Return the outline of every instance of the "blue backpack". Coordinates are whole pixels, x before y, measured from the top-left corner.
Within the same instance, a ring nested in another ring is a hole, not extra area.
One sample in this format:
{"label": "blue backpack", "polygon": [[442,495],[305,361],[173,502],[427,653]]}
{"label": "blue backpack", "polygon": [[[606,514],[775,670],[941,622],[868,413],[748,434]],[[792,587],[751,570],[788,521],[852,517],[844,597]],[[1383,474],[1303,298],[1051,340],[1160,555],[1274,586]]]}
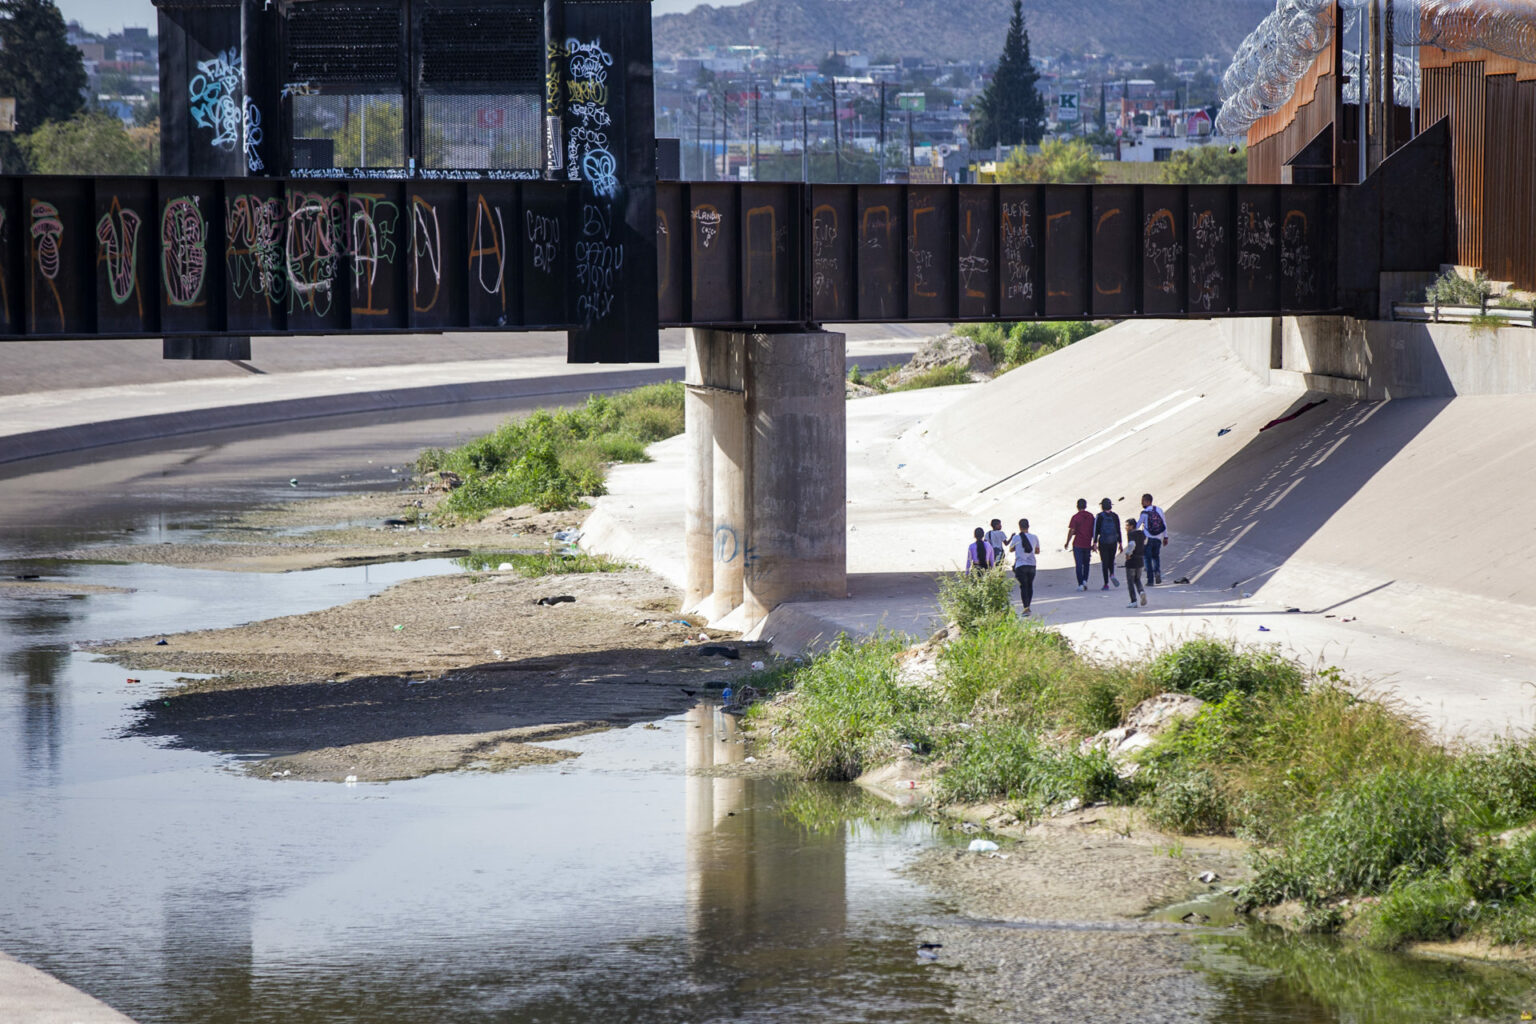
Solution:
{"label": "blue backpack", "polygon": [[1118,517],[1112,512],[1105,511],[1099,513],[1096,520],[1096,532],[1099,543],[1104,544],[1119,544],[1121,539]]}

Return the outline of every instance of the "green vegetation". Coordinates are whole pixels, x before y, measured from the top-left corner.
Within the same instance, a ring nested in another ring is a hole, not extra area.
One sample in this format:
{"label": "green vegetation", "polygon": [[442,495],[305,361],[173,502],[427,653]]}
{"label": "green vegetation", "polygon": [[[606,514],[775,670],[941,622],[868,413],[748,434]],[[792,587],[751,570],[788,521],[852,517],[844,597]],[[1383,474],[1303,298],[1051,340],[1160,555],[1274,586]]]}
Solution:
{"label": "green vegetation", "polygon": [[894,375],[902,368],[898,365],[887,366],[878,370],[865,372],[856,365],[850,369],[848,378],[851,383],[869,387],[881,393],[895,392],[971,383],[970,372],[965,366],[956,363],[939,366],[917,374],[903,381],[893,382]]}
{"label": "green vegetation", "polygon": [[118,118],[102,112],[80,113],[69,120],[46,123],[31,133],[16,140],[31,172],[39,174],[81,174],[148,175],[159,171],[159,123],[144,127],[126,128]]}
{"label": "green vegetation", "polygon": [[1081,136],[1065,139],[1051,139],[1042,143],[1038,153],[1030,154],[1023,146],[1013,149],[998,169],[997,180],[1002,183],[1096,183],[1102,175],[1101,164],[1093,147]]}
{"label": "green vegetation", "polygon": [[1242,184],[1247,182],[1247,146],[1238,147],[1235,152],[1229,152],[1226,146],[1205,145],[1175,152],[1169,160],[1162,164],[1160,179],[1163,184]]}
{"label": "green vegetation", "polygon": [[438,507],[438,513],[452,520],[477,519],[495,508],[531,504],[544,511],[575,507],[582,496],[605,494],[606,467],[613,463],[646,461],[645,446],[683,431],[683,384],[672,382],[643,387],[611,397],[593,395],[578,409],[558,411],[538,410],[524,419],[507,422],[490,434],[451,450],[427,449],[416,460],[419,474],[447,470],[463,480]]}
{"label": "green vegetation", "polygon": [[1481,270],[1476,271],[1470,281],[1452,270],[1447,272],[1426,288],[1424,302],[1442,305],[1460,305],[1481,306],[1491,295],[1492,287]]}
{"label": "green vegetation", "polygon": [[996,369],[1000,373],[1064,348],[1105,328],[1108,324],[1080,321],[1037,321],[1033,322],[964,324],[955,328],[955,334],[973,339],[987,348]]}
{"label": "green vegetation", "polygon": [[[1114,661],[1086,657],[1057,632],[1014,616],[1007,572],[955,574],[941,583],[940,603],[959,633],[937,652],[937,679],[920,684],[900,679],[902,639],[847,640],[790,676],[798,694],[781,722],[780,740],[810,778],[849,779],[906,751],[935,769],[935,793],[941,801],[1001,804],[1027,820],[1071,801],[1137,804],[1154,824],[1173,832],[1235,835],[1253,842],[1255,875],[1238,896],[1243,909],[1298,900],[1309,928],[1346,931],[1382,948],[1473,933],[1501,942],[1536,941],[1536,740],[1510,739],[1466,751],[1441,745],[1403,708],[1353,691],[1334,669],[1312,670],[1269,651],[1201,637],[1138,659]],[[1139,754],[1134,774],[1083,740],[1121,723],[1132,708],[1158,693],[1185,693],[1205,703]]]}
{"label": "green vegetation", "polygon": [[629,564],[612,560],[604,556],[584,553],[563,553],[552,549],[546,554],[521,553],[479,553],[455,559],[455,564],[467,571],[476,572],[494,571],[504,564],[510,564],[514,572],[525,578],[538,578],[553,575],[618,572],[630,568]]}
{"label": "green vegetation", "polygon": [[1000,145],[1038,144],[1044,133],[1046,117],[1045,104],[1038,90],[1039,74],[1031,59],[1029,36],[1024,27],[1021,0],[1013,0],[1011,17],[1001,54],[990,82],[972,105],[971,141],[974,147],[985,150]]}

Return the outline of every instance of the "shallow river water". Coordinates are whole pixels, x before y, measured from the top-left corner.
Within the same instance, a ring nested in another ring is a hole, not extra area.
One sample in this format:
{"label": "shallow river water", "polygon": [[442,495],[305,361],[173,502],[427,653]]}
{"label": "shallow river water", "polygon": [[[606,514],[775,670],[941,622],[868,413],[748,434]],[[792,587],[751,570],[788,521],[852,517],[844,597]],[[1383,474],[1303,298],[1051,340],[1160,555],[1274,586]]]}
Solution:
{"label": "shallow river water", "polygon": [[[300,461],[324,446],[301,439],[135,454],[131,473],[120,462],[0,480],[0,580],[24,573],[130,590],[72,596],[0,589],[0,948],[77,986],[146,1024],[474,1021],[1122,1020],[1255,1022],[1513,1020],[1536,1004],[1526,975],[1359,952],[1337,944],[1247,931],[1018,925],[968,920],[900,874],[915,851],[955,841],[925,820],[857,799],[848,789],[712,774],[710,768],[745,756],[731,719],[706,706],[679,718],[559,742],[580,758],[501,774],[462,773],[372,786],[251,779],[229,758],[121,736],[136,704],[170,682],[169,674],[125,670],[71,649],[76,641],[231,624],[353,600],[409,576],[454,570],[450,563],[421,562],[262,576],[131,565],[37,563],[28,559],[61,542],[192,537],[213,512],[285,493],[286,476],[245,477],[230,461],[276,466],[284,443]],[[317,493],[360,484],[343,467],[377,455],[362,484],[384,486],[399,441],[384,433],[350,439],[333,464],[305,463]],[[66,500],[74,487],[90,522],[24,515],[41,493]],[[178,466],[175,486],[154,483],[156,467]],[[917,956],[922,941],[944,942],[934,961]],[[181,457],[199,451],[200,479]]]}

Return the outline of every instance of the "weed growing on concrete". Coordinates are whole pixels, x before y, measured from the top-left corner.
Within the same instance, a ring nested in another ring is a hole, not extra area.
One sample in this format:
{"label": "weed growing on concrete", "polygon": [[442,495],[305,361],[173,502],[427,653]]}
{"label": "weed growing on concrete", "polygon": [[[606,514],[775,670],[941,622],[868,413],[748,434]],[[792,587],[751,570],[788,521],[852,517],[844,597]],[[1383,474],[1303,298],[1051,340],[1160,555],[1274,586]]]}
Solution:
{"label": "weed growing on concrete", "polygon": [[951,363],[932,368],[915,375],[888,389],[894,391],[906,391],[971,383],[970,371],[961,363]]}
{"label": "weed growing on concrete", "polygon": [[1012,617],[1011,596],[1015,578],[1003,567],[995,567],[991,570],[948,574],[940,582],[938,599],[941,610],[948,621],[957,624],[963,633],[975,631],[983,626]]}
{"label": "weed growing on concrete", "polygon": [[463,481],[439,506],[439,514],[451,520],[472,520],[495,509],[530,504],[544,511],[573,508],[583,496],[604,494],[606,469],[612,463],[646,461],[645,446],[683,431],[683,386],[676,382],[645,386],[613,396],[590,396],[583,406],[570,410],[539,410],[520,420],[509,421],[490,434],[450,450],[428,449],[417,458],[417,472],[450,471]]}

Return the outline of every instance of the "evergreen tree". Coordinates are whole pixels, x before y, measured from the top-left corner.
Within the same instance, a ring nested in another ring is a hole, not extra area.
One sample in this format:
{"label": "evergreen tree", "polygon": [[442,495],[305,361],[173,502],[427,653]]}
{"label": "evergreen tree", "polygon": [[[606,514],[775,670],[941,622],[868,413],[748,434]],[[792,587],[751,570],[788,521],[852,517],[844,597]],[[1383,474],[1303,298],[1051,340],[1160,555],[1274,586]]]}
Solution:
{"label": "evergreen tree", "polygon": [[1001,56],[991,81],[973,106],[971,133],[972,146],[984,149],[999,145],[1038,144],[1045,132],[1045,104],[1037,88],[1039,74],[1032,62],[1028,34],[1023,25],[1022,0],[1012,0],[1013,11]]}
{"label": "evergreen tree", "polygon": [[51,0],[0,0],[0,96],[11,96],[17,100],[17,133],[28,133],[47,122],[68,120],[85,106],[82,93],[88,83],[81,52],[67,42],[65,24],[59,9]]}

